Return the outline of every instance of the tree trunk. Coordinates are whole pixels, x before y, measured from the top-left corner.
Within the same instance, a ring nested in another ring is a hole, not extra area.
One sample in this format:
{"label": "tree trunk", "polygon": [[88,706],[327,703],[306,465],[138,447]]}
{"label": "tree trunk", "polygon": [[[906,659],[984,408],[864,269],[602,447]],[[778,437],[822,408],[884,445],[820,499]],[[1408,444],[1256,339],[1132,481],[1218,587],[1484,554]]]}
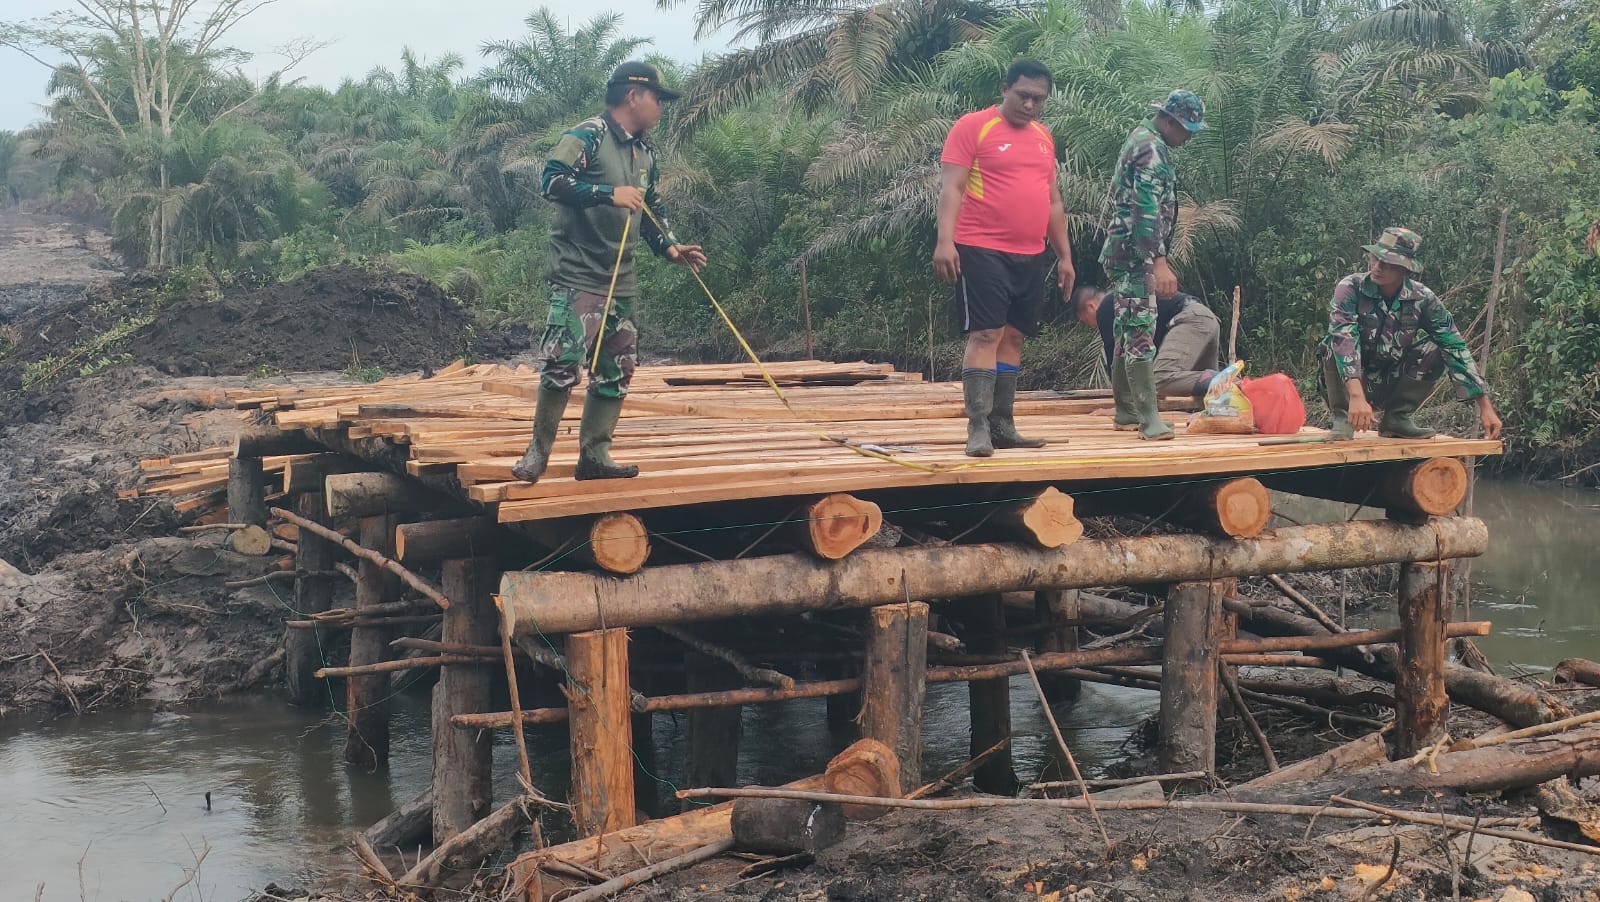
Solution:
{"label": "tree trunk", "polygon": [[624,628],[571,634],[566,641],[567,660],[572,680],[570,687],[572,786],[570,797],[575,825],[582,835],[596,835],[632,825],[635,821],[627,632]]}
{"label": "tree trunk", "polygon": [[[332,571],[335,560],[335,546],[330,541],[309,532],[302,532],[296,556],[296,569],[301,574],[296,581],[294,595],[294,610],[303,615],[315,614],[330,609],[334,582],[328,576],[315,575]],[[314,676],[317,669],[323,666],[322,645],[325,638],[319,629],[287,629],[284,641],[286,652],[285,672],[291,704],[309,706],[326,697],[326,688]],[[319,493],[308,493],[296,499],[296,508],[308,519],[322,519],[323,499]]]}
{"label": "tree trunk", "polygon": [[1032,498],[1003,508],[996,514],[996,521],[1011,535],[1042,549],[1061,548],[1077,542],[1083,535],[1083,524],[1075,514],[1075,502],[1072,496],[1063,493],[1051,485]]}
{"label": "tree trunk", "polygon": [[1401,664],[1396,673],[1396,754],[1398,758],[1407,758],[1432,745],[1447,733],[1449,701],[1444,680],[1445,650],[1445,627],[1451,608],[1446,592],[1448,566],[1445,562],[1425,563],[1401,564],[1399,608],[1402,634],[1398,650]]}
{"label": "tree trunk", "polygon": [[[1455,512],[1465,498],[1468,482],[1464,465],[1455,458],[1430,458],[1420,462],[1390,462],[1331,469],[1262,474],[1260,478],[1268,487],[1288,492],[1384,509],[1392,516],[1409,520],[1448,515]],[[1417,560],[1431,559],[1433,555],[1418,555]]]}
{"label": "tree trunk", "polygon": [[921,601],[877,606],[871,610],[863,679],[863,703],[860,716],[863,737],[879,740],[893,751],[899,764],[901,791],[908,791],[920,783],[922,744],[921,729],[926,687],[926,638],[929,607]]}
{"label": "tree trunk", "polygon": [[365,472],[359,473],[331,474],[325,478],[325,492],[328,519],[335,521],[346,518],[360,518],[387,514],[414,513],[431,510],[442,506],[431,492],[403,477],[389,473]]}
{"label": "tree trunk", "polygon": [[[384,674],[350,676],[346,681],[347,740],[345,750],[345,762],[371,770],[388,762],[390,741],[389,718],[389,678]],[[399,598],[399,580],[393,574],[366,560],[358,562],[354,609],[359,619],[362,609],[393,602]],[[352,630],[349,662],[352,668],[375,664],[388,660],[390,632],[385,626],[363,626]],[[360,520],[360,539],[362,545],[384,555],[392,555],[395,518],[391,516],[374,516]]]}
{"label": "tree trunk", "polygon": [[[737,763],[741,734],[742,709],[738,706],[692,709],[688,717],[688,786],[734,785],[737,781]],[[741,681],[727,664],[705,655],[691,651],[685,655],[686,689],[688,693],[720,691],[740,688]]]}
{"label": "tree trunk", "polygon": [[265,527],[268,516],[263,485],[264,481],[262,461],[258,458],[230,458],[228,464],[227,501],[229,522]]}
{"label": "tree trunk", "polygon": [[1232,580],[1179,584],[1170,589],[1165,608],[1165,651],[1162,671],[1157,756],[1160,769],[1167,773],[1215,770],[1215,734],[1217,711],[1217,661],[1222,600],[1232,589]]}
{"label": "tree trunk", "polygon": [[[1169,535],[1086,541],[1053,551],[1010,545],[979,545],[929,548],[863,549],[840,561],[822,566],[807,556],[788,555],[649,568],[627,581],[586,573],[507,573],[502,580],[502,595],[510,609],[517,634],[559,634],[599,628],[603,616],[607,626],[633,627],[696,620],[873,606],[914,598],[964,597],[1023,589],[1078,588],[1331,569],[1482,554],[1488,540],[1485,524],[1472,518],[1439,518],[1420,528],[1381,520],[1285,528],[1262,538],[1230,541],[1191,535]],[[751,586],[762,587],[762,594],[752,598]]]}
{"label": "tree trunk", "polygon": [[[975,757],[1011,734],[1009,678],[974,680],[968,684],[970,729],[969,738],[969,757]],[[1002,655],[1006,652],[1004,606],[998,594],[961,600],[957,612],[965,627],[963,638],[970,652],[977,655]],[[1014,769],[1010,746],[987,759],[973,774],[973,784],[978,791],[999,795],[1014,795],[1019,785]],[[914,774],[913,786],[921,779]]]}
{"label": "tree trunk", "polygon": [[[1070,623],[1081,618],[1080,590],[1041,590],[1035,593],[1035,608],[1040,625],[1050,627],[1038,633],[1037,650],[1041,653],[1048,653],[1078,650],[1078,628]],[[1076,699],[1081,692],[1081,681],[1067,675],[1046,673],[1039,676],[1048,701],[1052,704]]]}
{"label": "tree trunk", "polygon": [[[436,801],[432,821],[434,843],[442,843],[488,815],[492,802],[492,766],[493,735],[486,730],[466,731],[450,726],[452,715],[482,713],[490,706],[493,671],[483,667],[445,666],[433,689],[432,701],[432,784]],[[491,559],[456,559],[445,561],[442,568],[443,589],[457,601],[443,615],[441,641],[469,647],[489,647],[499,636],[491,596],[499,573]]]}
{"label": "tree trunk", "polygon": [[470,517],[457,519],[435,520],[402,524],[397,528],[395,542],[396,560],[408,564],[460,558],[487,557],[505,544],[510,535],[499,529],[491,519],[486,517]]}
{"label": "tree trunk", "polygon": [[810,553],[825,560],[836,560],[845,557],[878,533],[882,526],[883,520],[881,509],[877,504],[846,494],[830,494],[806,505],[802,513],[803,521],[789,530],[793,538]]}

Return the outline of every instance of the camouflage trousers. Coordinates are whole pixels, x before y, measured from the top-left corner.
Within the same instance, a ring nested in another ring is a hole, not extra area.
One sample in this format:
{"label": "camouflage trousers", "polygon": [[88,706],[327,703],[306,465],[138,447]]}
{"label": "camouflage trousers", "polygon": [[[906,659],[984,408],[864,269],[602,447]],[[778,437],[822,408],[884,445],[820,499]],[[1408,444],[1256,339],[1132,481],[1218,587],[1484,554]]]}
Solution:
{"label": "camouflage trousers", "polygon": [[1156,304],[1147,289],[1144,272],[1120,273],[1108,273],[1114,306],[1113,334],[1115,341],[1115,355],[1131,360],[1154,360],[1156,356],[1155,335],[1157,312]]}
{"label": "camouflage trousers", "polygon": [[[1442,349],[1430,339],[1422,338],[1404,350],[1398,362],[1391,361],[1363,364],[1362,385],[1368,401],[1373,407],[1383,409],[1402,382],[1433,384],[1444,375],[1445,367]],[[1330,349],[1324,344],[1320,352],[1322,365],[1319,369],[1319,387],[1326,398],[1328,382],[1339,379],[1338,368]]]}
{"label": "camouflage trousers", "polygon": [[[626,396],[637,363],[637,332],[633,319],[634,298],[613,297],[609,314],[605,315],[606,297],[600,294],[552,286],[549,314],[537,351],[542,386],[557,390],[570,390],[578,384],[581,369],[594,362],[594,343],[600,338],[599,360],[589,373],[589,391],[599,397],[619,399]],[[602,315],[606,319],[602,331]]]}

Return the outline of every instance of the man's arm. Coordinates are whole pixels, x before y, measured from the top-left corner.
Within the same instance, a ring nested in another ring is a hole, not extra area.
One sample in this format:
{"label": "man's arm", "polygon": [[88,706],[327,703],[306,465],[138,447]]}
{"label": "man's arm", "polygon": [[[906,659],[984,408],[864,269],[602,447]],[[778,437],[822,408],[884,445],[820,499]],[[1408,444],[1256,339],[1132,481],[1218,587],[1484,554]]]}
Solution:
{"label": "man's arm", "polygon": [[1348,421],[1354,430],[1372,429],[1375,415],[1365,395],[1359,340],[1358,299],[1354,283],[1348,278],[1336,285],[1331,304],[1328,343],[1334,359],[1337,377],[1343,381],[1348,398]]}
{"label": "man's arm", "polygon": [[946,162],[942,165],[941,187],[936,214],[937,240],[933,263],[936,275],[944,282],[953,283],[959,278],[960,271],[959,260],[954,241],[955,229],[971,167]]}
{"label": "man's arm", "polygon": [[1051,205],[1047,233],[1047,237],[1058,258],[1057,270],[1058,286],[1064,300],[1070,298],[1075,280],[1075,270],[1073,264],[1065,207],[1058,180],[1052,179],[1050,188],[1051,194]]}
{"label": "man's arm", "polygon": [[586,122],[566,132],[552,150],[541,174],[541,195],[554,202],[581,208],[614,204],[614,189],[611,185],[592,182],[586,176],[590,163],[599,147],[603,131]]}
{"label": "man's arm", "polygon": [[1431,291],[1424,287],[1423,300],[1419,311],[1422,328],[1441,350],[1447,373],[1455,386],[1458,399],[1473,401],[1477,408],[1485,439],[1498,439],[1502,429],[1502,423],[1493,405],[1487,384],[1479,371],[1466,342],[1456,326],[1450,313]]}

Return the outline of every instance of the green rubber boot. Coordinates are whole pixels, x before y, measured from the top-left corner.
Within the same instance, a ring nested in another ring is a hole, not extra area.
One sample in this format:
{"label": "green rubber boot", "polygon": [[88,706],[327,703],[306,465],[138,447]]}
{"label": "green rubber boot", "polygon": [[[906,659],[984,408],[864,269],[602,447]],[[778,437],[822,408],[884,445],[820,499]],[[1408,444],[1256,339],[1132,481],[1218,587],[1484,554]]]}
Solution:
{"label": "green rubber boot", "polygon": [[993,448],[999,449],[1030,448],[1041,448],[1047,444],[1045,440],[1024,438],[1016,430],[1014,416],[1014,405],[1018,376],[1018,372],[997,372],[992,407],[988,420],[989,431]]}
{"label": "green rubber boot", "polygon": [[587,396],[582,415],[579,438],[580,453],[574,476],[575,480],[618,479],[636,477],[640,471],[637,466],[617,464],[610,456],[609,450],[623,404],[623,398],[602,398],[591,392]]}
{"label": "green rubber boot", "polygon": [[981,457],[992,456],[994,449],[989,426],[989,417],[993,409],[996,383],[996,374],[994,370],[976,369],[964,369],[962,374],[964,409],[968,422],[968,436],[965,448],[966,456]]}
{"label": "green rubber boot", "polygon": [[1330,411],[1332,425],[1329,437],[1331,441],[1349,441],[1354,439],[1354,431],[1348,420],[1348,412],[1349,398],[1347,389],[1339,374],[1337,364],[1330,359],[1323,362],[1323,383],[1325,399]]}
{"label": "green rubber boot", "polygon": [[1412,418],[1416,410],[1425,402],[1433,387],[1433,380],[1401,379],[1395,386],[1385,406],[1378,428],[1380,436],[1405,439],[1426,439],[1437,435],[1436,431],[1419,426]]}
{"label": "green rubber boot", "polygon": [[1154,363],[1150,360],[1131,360],[1126,363],[1127,376],[1140,422],[1139,431],[1142,439],[1155,441],[1171,439],[1175,436],[1170,424],[1163,421],[1160,415],[1154,376]]}
{"label": "green rubber boot", "polygon": [[1141,422],[1138,410],[1128,378],[1127,359],[1119,355],[1114,358],[1111,370],[1111,378],[1115,410],[1113,425],[1117,431],[1130,431],[1138,428]]}
{"label": "green rubber boot", "polygon": [[531,483],[536,482],[545,471],[562,416],[570,395],[570,391],[553,389],[541,385],[538,394],[536,410],[533,422],[533,433],[530,443],[521,459],[512,468],[513,475],[518,479]]}

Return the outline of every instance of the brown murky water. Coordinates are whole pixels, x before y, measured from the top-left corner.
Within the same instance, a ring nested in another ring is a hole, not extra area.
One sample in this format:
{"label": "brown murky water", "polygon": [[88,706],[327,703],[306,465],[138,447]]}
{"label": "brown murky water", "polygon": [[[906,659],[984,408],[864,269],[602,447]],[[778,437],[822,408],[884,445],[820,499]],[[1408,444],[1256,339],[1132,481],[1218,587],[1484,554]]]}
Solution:
{"label": "brown murky water", "polygon": [[[44,900],[115,902],[165,898],[204,852],[199,880],[178,893],[177,900],[230,902],[274,882],[290,887],[314,868],[345,866],[345,839],[423,789],[429,778],[428,711],[421,694],[398,695],[392,764],[376,774],[342,764],[343,728],[338,718],[289,708],[273,697],[238,700],[171,713],[120,712],[0,726],[0,900],[31,899],[42,882]],[[1489,522],[1495,545],[1474,565],[1473,616],[1495,621],[1495,634],[1479,644],[1496,664],[1539,670],[1571,656],[1600,658],[1600,557],[1593,542],[1600,533],[1600,493],[1507,483],[1483,483],[1477,491],[1477,513]],[[822,701],[747,708],[740,782],[772,783],[815,771],[851,738],[829,730]],[[1156,708],[1154,693],[1086,685],[1081,701],[1061,713],[1063,730],[1087,772],[1118,758],[1131,729]],[[930,690],[926,723],[926,770],[940,774],[967,758],[965,688],[947,684]],[[1018,775],[1031,779],[1047,755],[1048,730],[1025,678],[1012,684]],[[681,774],[687,722],[663,715],[654,722],[662,797]],[[561,730],[530,733],[538,783],[552,787],[566,786],[566,739]],[[516,767],[508,736],[497,747],[496,774],[509,775]]]}

